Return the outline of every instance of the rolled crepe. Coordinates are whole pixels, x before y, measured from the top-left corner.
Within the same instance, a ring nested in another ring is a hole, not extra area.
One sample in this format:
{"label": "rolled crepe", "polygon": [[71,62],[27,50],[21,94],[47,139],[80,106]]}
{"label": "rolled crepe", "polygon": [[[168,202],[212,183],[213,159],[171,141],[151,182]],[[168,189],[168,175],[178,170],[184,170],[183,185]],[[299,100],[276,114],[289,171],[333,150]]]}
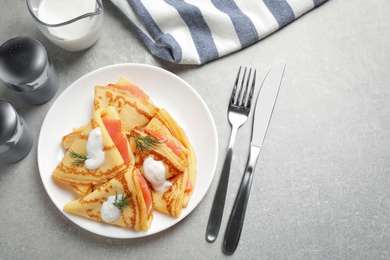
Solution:
{"label": "rolled crepe", "polygon": [[187,159],[188,157],[188,167],[187,169],[188,173],[188,177],[186,187],[183,198],[182,203],[183,208],[187,207],[189,201],[194,191],[197,177],[197,173],[196,158],[194,150],[191,144],[188,139],[187,137],[186,139],[186,146],[188,150]]}
{"label": "rolled crepe", "polygon": [[111,222],[106,222],[111,224],[139,231],[146,231],[150,228],[153,217],[153,210],[147,208],[141,189],[140,183],[138,178],[139,172],[137,169],[128,170],[125,174],[116,177],[107,182],[90,194],[83,198],[70,202],[63,207],[64,211],[68,213],[80,216],[98,221],[105,222],[101,215],[101,209],[104,202],[106,202],[109,196],[114,196],[118,194],[124,194],[128,199],[129,205],[122,209],[119,218]]}
{"label": "rolled crepe", "polygon": [[158,110],[158,108],[150,101],[149,97],[145,99],[131,93],[122,89],[115,88],[114,86],[127,86],[123,82],[126,80],[122,77],[117,84],[110,86],[96,86],[95,90],[94,109],[97,110],[103,107],[113,106],[117,111],[122,122],[124,123],[125,131],[130,132],[133,128],[137,126],[141,127],[144,126],[151,120]]}
{"label": "rolled crepe", "polygon": [[[53,172],[53,177],[59,181],[70,185],[78,193],[84,196],[92,191],[94,186],[98,186],[117,176],[125,173],[130,167],[130,169],[134,167],[134,158],[129,146],[128,144],[129,156],[129,164],[127,165],[124,161],[120,153],[116,147],[104,125],[102,118],[103,117],[114,119],[120,119],[116,111],[112,106],[95,111],[93,117],[88,124],[84,127],[82,132],[78,135],[76,140],[71,144],[63,159],[58,165]],[[74,165],[75,159],[72,155],[72,153],[82,154],[87,156],[86,149],[87,140],[91,131],[97,127],[100,127],[103,141],[103,150],[105,154],[104,162],[98,169],[91,170],[86,167],[84,163],[78,165]]]}
{"label": "rolled crepe", "polygon": [[[172,183],[172,187],[161,193],[152,189],[154,208],[159,211],[177,217],[181,216],[182,208],[187,206],[194,190],[197,175],[196,160],[195,154],[186,134],[165,109],[160,109],[149,123],[142,129],[137,128],[131,133],[145,136],[148,132],[148,129],[155,131],[179,144],[182,154],[178,155],[172,152],[166,142],[147,153],[137,154],[133,141],[130,138],[130,144],[135,154],[135,167],[142,169],[143,162],[148,156],[152,156],[156,161],[162,161],[166,170],[166,179]],[[173,169],[166,166],[179,165],[181,166]],[[163,151],[170,156],[162,157]]]}
{"label": "rolled crepe", "polygon": [[[179,142],[180,148],[183,151],[183,155],[181,156],[181,160],[186,161],[186,168],[188,176],[184,193],[182,200],[183,207],[186,207],[193,193],[196,182],[197,175],[196,158],[194,150],[185,132],[165,109],[160,109],[153,118],[148,124],[145,128],[153,129],[153,130],[157,131],[166,136],[170,136]],[[154,200],[159,201],[159,199],[157,198]],[[185,159],[182,159],[184,155]]]}
{"label": "rolled crepe", "polygon": [[188,178],[188,173],[189,172],[185,171],[169,179],[172,185],[168,190],[162,193],[157,192],[153,190],[152,191],[153,198],[154,208],[159,211],[173,216],[174,217],[180,217],[182,211],[183,205],[183,199],[185,195],[186,186]]}
{"label": "rolled crepe", "polygon": [[[130,147],[134,153],[135,163],[135,167],[141,169],[143,164],[144,160],[149,157],[153,157],[154,160],[162,162],[165,168],[165,178],[167,179],[172,177],[184,171],[187,167],[187,159],[184,157],[182,158],[178,156],[168,147],[167,142],[161,141],[157,137],[149,135],[147,129],[137,127],[131,132],[130,143]],[[148,137],[154,140],[160,143],[148,151],[140,149],[137,145],[135,139],[136,137],[140,138],[144,138]]]}

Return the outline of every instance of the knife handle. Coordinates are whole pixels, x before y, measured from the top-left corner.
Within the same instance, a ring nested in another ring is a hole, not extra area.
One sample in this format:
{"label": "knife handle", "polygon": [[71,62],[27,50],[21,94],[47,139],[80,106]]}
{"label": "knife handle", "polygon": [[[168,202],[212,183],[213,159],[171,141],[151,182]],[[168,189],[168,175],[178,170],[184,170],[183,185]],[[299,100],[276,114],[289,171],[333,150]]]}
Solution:
{"label": "knife handle", "polygon": [[247,205],[249,198],[251,186],[253,178],[253,173],[261,148],[255,146],[251,146],[250,152],[246,167],[234,204],[227,226],[223,243],[223,250],[225,254],[233,254],[236,249],[239,242],[244,221]]}

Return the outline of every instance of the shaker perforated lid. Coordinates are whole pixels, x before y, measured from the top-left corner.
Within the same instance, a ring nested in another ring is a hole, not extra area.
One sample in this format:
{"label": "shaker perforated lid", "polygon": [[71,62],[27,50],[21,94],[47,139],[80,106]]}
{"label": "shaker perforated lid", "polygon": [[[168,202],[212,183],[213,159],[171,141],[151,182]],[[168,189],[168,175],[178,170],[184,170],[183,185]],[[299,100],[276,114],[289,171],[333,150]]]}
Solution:
{"label": "shaker perforated lid", "polygon": [[13,107],[7,102],[2,99],[0,99],[0,145],[4,144],[5,143],[11,138],[15,131],[17,124],[17,116],[15,111]]}
{"label": "shaker perforated lid", "polygon": [[47,62],[47,55],[43,46],[37,41],[31,38],[25,37],[19,37],[8,40],[0,48],[0,78],[11,84],[20,85],[34,81],[42,73],[46,66]]}

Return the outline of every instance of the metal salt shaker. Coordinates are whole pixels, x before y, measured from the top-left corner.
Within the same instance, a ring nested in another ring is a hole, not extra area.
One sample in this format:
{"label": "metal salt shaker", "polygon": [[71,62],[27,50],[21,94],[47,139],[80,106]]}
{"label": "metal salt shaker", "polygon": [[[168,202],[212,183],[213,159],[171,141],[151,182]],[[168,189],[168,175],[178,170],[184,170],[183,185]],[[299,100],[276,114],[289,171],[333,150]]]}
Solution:
{"label": "metal salt shaker", "polygon": [[14,163],[21,160],[27,156],[31,150],[33,145],[33,136],[30,129],[23,118],[19,114],[11,104],[0,98],[0,164],[9,164]]}
{"label": "metal salt shaker", "polygon": [[25,103],[31,105],[37,105],[42,104],[53,98],[57,91],[59,86],[57,72],[49,59],[45,49],[39,42],[31,38],[25,37],[18,37],[9,40],[0,47],[0,79],[11,91],[15,96]]}

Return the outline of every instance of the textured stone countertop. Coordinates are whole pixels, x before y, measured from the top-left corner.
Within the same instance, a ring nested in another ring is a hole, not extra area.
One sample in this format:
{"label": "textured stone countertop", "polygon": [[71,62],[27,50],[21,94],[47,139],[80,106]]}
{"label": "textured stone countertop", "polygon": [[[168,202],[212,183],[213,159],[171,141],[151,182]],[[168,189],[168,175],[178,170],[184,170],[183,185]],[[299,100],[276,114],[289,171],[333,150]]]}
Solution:
{"label": "textured stone countertop", "polygon": [[[25,2],[21,0],[2,0],[0,11],[0,44],[16,36],[33,37],[44,45],[59,75],[60,89],[52,100],[40,106],[27,106],[15,99],[0,81],[0,96],[15,106],[30,125],[35,136],[33,150],[23,161],[10,165],[0,165],[0,259],[249,259],[390,259],[390,9],[389,0],[331,0],[306,14],[287,26],[257,43],[235,53],[200,66],[177,65],[166,62],[152,56],[134,30],[108,0],[103,2],[105,7],[103,31],[97,43],[86,51],[71,53],[56,47],[40,33],[27,10]],[[202,201],[187,217],[172,227],[154,235],[135,239],[117,239],[100,236],[80,228],[61,213],[50,199],[41,181],[37,159],[37,140],[45,116],[54,102],[71,83],[92,70],[118,63],[143,63],[163,68],[181,77],[197,91],[209,108],[217,129],[219,150],[217,167],[213,181]],[[208,243],[205,239],[205,230],[227,146],[230,130],[226,115],[228,100],[237,69],[241,65],[256,68],[260,83],[270,68],[280,60],[287,64],[274,112],[255,172],[247,213],[238,249],[232,256],[225,256],[221,249],[223,235],[247,159],[251,128],[251,119],[239,130],[235,147],[233,163],[221,232],[216,242]]]}

